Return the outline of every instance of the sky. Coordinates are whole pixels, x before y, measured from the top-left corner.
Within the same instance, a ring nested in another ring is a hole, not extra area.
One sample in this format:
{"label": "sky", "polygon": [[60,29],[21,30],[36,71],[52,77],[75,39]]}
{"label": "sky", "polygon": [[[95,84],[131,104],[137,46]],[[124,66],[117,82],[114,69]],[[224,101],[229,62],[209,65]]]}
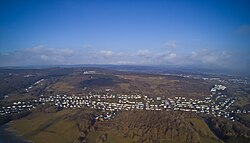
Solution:
{"label": "sky", "polygon": [[137,0],[0,0],[0,66],[52,65],[93,64],[141,65],[155,65],[166,66],[170,65],[179,66],[191,66],[215,68],[219,68],[227,70],[250,71],[250,0]]}

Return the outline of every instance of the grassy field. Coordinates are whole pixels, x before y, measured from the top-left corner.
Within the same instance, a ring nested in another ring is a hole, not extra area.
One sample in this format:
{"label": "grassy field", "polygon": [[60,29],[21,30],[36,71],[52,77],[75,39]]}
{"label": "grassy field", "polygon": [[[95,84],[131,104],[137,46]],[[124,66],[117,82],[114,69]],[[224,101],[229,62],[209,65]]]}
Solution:
{"label": "grassy field", "polygon": [[53,83],[52,89],[57,91],[62,92],[68,93],[73,90],[74,90],[74,87],[65,82],[58,82],[54,84]]}
{"label": "grassy field", "polygon": [[129,81],[128,83],[119,85],[121,90],[130,91],[132,91],[148,95],[159,96],[164,96],[171,97],[175,96],[194,97],[200,97],[209,95],[210,84],[204,81],[184,78],[171,76],[151,75],[143,76],[145,75],[138,75],[134,74],[136,75],[119,75],[117,76],[121,78]]}
{"label": "grassy field", "polygon": [[235,104],[236,106],[243,107],[249,104],[249,100],[248,97],[238,97]]}
{"label": "grassy field", "polygon": [[76,142],[78,137],[78,130],[76,125],[75,122],[68,119],[66,117],[76,113],[78,111],[76,110],[64,110],[54,113],[40,113],[42,112],[33,113],[26,117],[15,121],[11,122],[9,130],[15,132],[19,135],[25,139],[34,141],[36,143],[46,143],[50,142],[57,143],[69,143]]}
{"label": "grassy field", "polygon": [[105,143],[120,143],[118,142],[126,143],[130,143],[133,141],[129,138],[125,138],[122,133],[121,133],[114,129],[110,128],[100,128],[102,129],[98,129],[98,131],[92,132],[91,131],[87,137],[89,142],[92,143],[99,142],[97,141],[101,139],[99,139],[102,135],[107,134],[107,140],[105,140]]}
{"label": "grassy field", "polygon": [[186,120],[189,121],[191,124],[194,130],[199,133],[201,142],[206,143],[216,143],[219,141],[215,139],[217,139],[217,138],[209,128],[205,122],[200,119],[196,118],[191,118]]}

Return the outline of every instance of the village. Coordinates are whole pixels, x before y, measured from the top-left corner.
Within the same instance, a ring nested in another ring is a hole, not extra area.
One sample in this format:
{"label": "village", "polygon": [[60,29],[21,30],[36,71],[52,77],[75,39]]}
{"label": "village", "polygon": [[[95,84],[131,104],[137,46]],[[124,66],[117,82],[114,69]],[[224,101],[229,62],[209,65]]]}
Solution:
{"label": "village", "polygon": [[101,114],[95,116],[96,120],[100,120],[100,121],[113,119],[118,112],[123,111],[136,110],[159,111],[173,111],[194,112],[198,114],[208,114],[212,115],[216,117],[221,117],[228,118],[233,121],[238,120],[235,118],[235,114],[244,113],[242,114],[250,113],[250,111],[242,110],[231,110],[230,108],[235,102],[236,98],[227,96],[225,90],[226,92],[226,87],[222,85],[214,85],[211,89],[211,94],[203,99],[187,99],[184,97],[176,97],[172,98],[164,97],[150,97],[145,95],[135,94],[111,94],[107,88],[105,94],[96,94],[91,92],[87,95],[61,95],[48,96],[40,95],[40,97],[31,101],[23,102],[19,101],[11,103],[13,105],[5,106],[1,107],[0,111],[0,115],[4,116],[21,113],[21,112],[35,109],[38,105],[42,105],[49,104],[57,107],[62,109],[67,108],[71,109],[80,108],[90,108],[100,110]]}

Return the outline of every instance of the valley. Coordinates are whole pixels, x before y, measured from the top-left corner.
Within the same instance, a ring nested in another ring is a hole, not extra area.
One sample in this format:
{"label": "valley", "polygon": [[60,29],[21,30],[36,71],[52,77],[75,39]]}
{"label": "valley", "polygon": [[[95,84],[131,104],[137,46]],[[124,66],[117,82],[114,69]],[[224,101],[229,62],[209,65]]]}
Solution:
{"label": "valley", "polygon": [[[26,140],[40,143],[48,141],[51,142],[112,142],[118,142],[120,141],[129,142],[226,142],[234,141],[235,142],[248,141],[250,132],[248,116],[250,112],[248,98],[248,88],[242,88],[250,83],[245,79],[243,83],[241,79],[233,80],[227,76],[209,75],[191,74],[189,73],[176,75],[164,74],[141,73],[98,68],[55,68],[51,69],[46,69],[32,70],[12,70],[2,70],[2,75],[6,85],[13,78],[20,77],[20,81],[16,80],[16,84],[22,81],[28,80],[29,81],[25,87],[21,86],[14,92],[2,91],[7,93],[2,98],[0,111],[1,123],[11,122],[8,130],[16,133]],[[240,93],[245,93],[247,96],[236,96]],[[221,128],[217,128],[226,125],[229,129]],[[231,91],[233,90],[238,91],[237,94]],[[243,98],[246,103],[241,103]]]}

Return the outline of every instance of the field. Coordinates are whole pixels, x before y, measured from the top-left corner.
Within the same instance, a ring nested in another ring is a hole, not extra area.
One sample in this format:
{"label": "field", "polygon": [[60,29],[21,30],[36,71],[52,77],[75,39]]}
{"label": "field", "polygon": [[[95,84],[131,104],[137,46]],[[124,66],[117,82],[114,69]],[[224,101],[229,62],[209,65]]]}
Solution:
{"label": "field", "polygon": [[26,117],[15,121],[11,122],[9,130],[15,132],[25,139],[40,143],[56,142],[61,143],[76,142],[78,138],[78,130],[75,122],[68,119],[66,118],[69,116],[76,113],[76,110],[65,110],[54,113],[40,113],[42,112],[33,113]]}
{"label": "field", "polygon": [[171,97],[175,96],[194,97],[201,97],[209,95],[209,90],[211,86],[210,84],[201,80],[186,79],[184,78],[172,76],[151,75],[143,75],[137,74],[139,75],[119,75],[117,76],[121,78],[130,81],[126,84],[121,84],[120,86],[121,90],[128,90],[142,93],[143,94],[154,96],[162,96]]}

